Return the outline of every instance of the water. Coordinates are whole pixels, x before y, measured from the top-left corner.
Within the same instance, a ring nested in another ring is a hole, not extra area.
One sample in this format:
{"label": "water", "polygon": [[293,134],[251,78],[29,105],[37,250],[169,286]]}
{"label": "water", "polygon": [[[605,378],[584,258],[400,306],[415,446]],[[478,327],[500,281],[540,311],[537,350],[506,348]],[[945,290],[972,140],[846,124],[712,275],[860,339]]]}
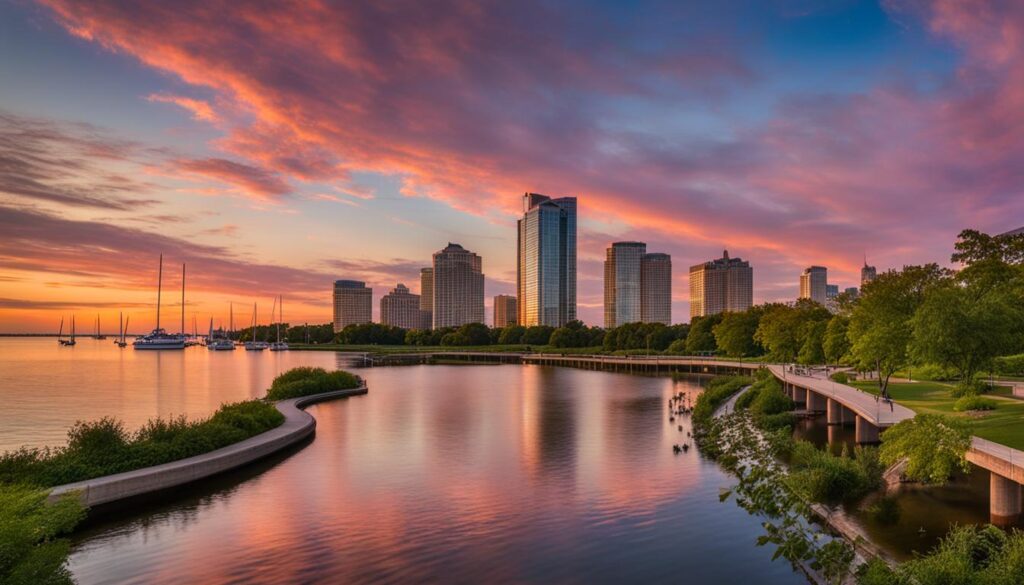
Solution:
{"label": "water", "polygon": [[[168,583],[414,582],[570,582],[805,583],[784,561],[770,562],[772,549],[754,546],[760,522],[717,494],[733,480],[694,451],[673,456],[671,445],[684,441],[689,419],[668,423],[665,403],[676,390],[698,391],[697,383],[570,369],[506,365],[502,366],[416,366],[359,370],[368,380],[370,395],[310,407],[318,422],[316,439],[292,452],[160,498],[158,503],[97,520],[75,535],[70,565],[79,583]],[[343,366],[343,357],[328,352],[207,352],[204,348],[148,353],[118,349],[108,342],[86,340],[69,350],[49,340],[0,340],[0,441],[4,446],[60,444],[67,423],[113,413],[134,425],[155,414],[205,414],[222,402],[261,395],[275,373],[297,364]]]}

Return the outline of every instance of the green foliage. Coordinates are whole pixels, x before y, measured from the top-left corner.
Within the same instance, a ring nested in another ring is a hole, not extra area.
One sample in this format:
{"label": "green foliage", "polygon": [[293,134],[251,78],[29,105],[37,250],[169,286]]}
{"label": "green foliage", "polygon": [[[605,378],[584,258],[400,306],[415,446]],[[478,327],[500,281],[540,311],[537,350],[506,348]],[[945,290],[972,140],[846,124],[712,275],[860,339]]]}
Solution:
{"label": "green foliage", "polygon": [[556,329],[551,335],[549,342],[551,346],[559,348],[574,348],[593,347],[602,345],[605,337],[605,331],[598,327],[588,327],[579,321],[573,321],[568,323],[564,326]]}
{"label": "green foliage", "polygon": [[877,560],[869,562],[857,571],[857,585],[1018,585],[1024,574],[1024,533],[1015,530],[1008,533],[994,526],[955,526],[942,540],[938,546],[927,554],[901,564],[894,569],[887,567],[884,562]]}
{"label": "green foliage", "polygon": [[481,323],[470,323],[463,325],[456,330],[443,335],[440,341],[441,346],[476,346],[489,345],[491,341],[490,329],[485,325]]}
{"label": "green foliage", "polygon": [[107,417],[93,422],[78,422],[69,430],[67,446],[59,449],[22,449],[0,455],[0,485],[27,484],[39,486],[54,486],[161,464],[208,452],[237,442],[279,426],[285,417],[271,404],[260,401],[246,401],[224,405],[208,419],[191,422],[182,417],[150,420],[134,433],[127,432],[121,422]]}
{"label": "green foliage", "polygon": [[317,325],[300,325],[286,328],[285,330],[286,325],[282,324],[282,331],[285,338],[289,343],[304,343],[325,344],[333,342],[335,334],[332,323],[328,323]]}
{"label": "green foliage", "polygon": [[1024,354],[1017,354],[1017,355],[998,357],[995,361],[994,367],[996,372],[1002,375],[1010,375],[1019,376],[1024,375]]}
{"label": "green foliage", "polygon": [[764,314],[761,319],[754,338],[767,350],[772,358],[780,361],[791,362],[802,356],[808,362],[820,363],[824,361],[824,354],[822,347],[825,325],[832,317],[831,313],[818,303],[805,299],[801,299],[793,306],[778,304],[766,305]]}
{"label": "green foliage", "polygon": [[954,403],[953,410],[958,412],[975,411],[984,411],[995,410],[997,407],[997,402],[992,399],[983,397],[976,395],[965,395],[960,398]]}
{"label": "green foliage", "polygon": [[756,413],[764,415],[773,415],[789,412],[793,410],[794,406],[792,399],[783,392],[781,385],[778,381],[773,380],[765,383],[760,387],[756,398],[751,406],[752,410]]}
{"label": "green foliage", "polygon": [[913,379],[927,381],[950,381],[956,379],[956,373],[949,369],[935,364],[926,364],[913,367],[909,372]]}
{"label": "green foliage", "polygon": [[509,325],[502,329],[497,342],[504,345],[517,344],[523,343],[523,337],[526,331],[526,328],[520,325]]}
{"label": "green foliage", "polygon": [[790,456],[792,471],[791,476],[795,488],[806,494],[811,500],[831,504],[853,501],[881,487],[884,468],[880,463],[877,449],[869,447],[858,447],[853,457],[848,456],[846,452],[837,456],[828,451],[818,449],[812,444],[805,441],[796,441]]}
{"label": "green foliage", "polygon": [[22,485],[1,485],[0,490],[0,583],[12,585],[47,585],[72,584],[73,580],[66,566],[69,544],[59,536],[70,532],[85,516],[85,510],[74,495],[67,495],[48,505],[46,491]]}
{"label": "green foliage", "polygon": [[663,351],[669,348],[672,343],[678,339],[686,337],[689,327],[685,325],[667,326],[660,323],[637,323],[624,324],[606,331],[603,340],[603,347],[605,351],[619,351],[640,350]]}
{"label": "green foliage", "polygon": [[844,315],[836,315],[829,320],[827,325],[822,343],[822,348],[827,363],[832,364],[838,364],[847,359],[848,359],[851,346],[848,335],[849,318]]}
{"label": "green foliage", "polygon": [[701,353],[714,352],[717,348],[716,341],[713,332],[714,327],[724,319],[724,314],[718,314],[702,317],[694,317],[691,321],[690,328],[686,340],[685,350],[687,355],[696,355]]}
{"label": "green foliage", "polygon": [[359,377],[342,370],[328,372],[322,368],[304,367],[297,367],[281,374],[276,377],[267,393],[267,400],[283,400],[338,390],[357,388],[361,383]]}
{"label": "green foliage", "polygon": [[763,354],[763,349],[754,339],[761,317],[764,313],[763,307],[758,306],[745,311],[725,313],[720,322],[712,327],[712,332],[718,349],[728,357],[743,357]]}
{"label": "green foliage", "polygon": [[692,415],[695,427],[705,424],[713,416],[714,410],[742,388],[752,383],[752,379],[745,376],[718,376],[711,379],[696,400]]}
{"label": "green foliage", "polygon": [[946,483],[955,470],[968,471],[968,466],[965,455],[971,444],[971,435],[968,424],[961,419],[932,414],[917,414],[914,418],[903,421],[891,427],[881,435],[880,460],[888,467],[906,458],[907,462],[905,474],[907,478],[927,483],[940,484]]}
{"label": "green foliage", "polygon": [[538,346],[548,345],[551,336],[554,331],[554,328],[549,326],[531,326],[526,329],[523,335],[521,343],[529,345],[540,345]]}
{"label": "green foliage", "polygon": [[847,384],[849,381],[849,375],[845,372],[839,371],[841,372],[836,372],[830,375],[830,379],[838,383],[843,384]]}
{"label": "green foliage", "polygon": [[878,276],[875,280],[864,285],[859,299],[852,310],[848,330],[852,360],[861,370],[877,372],[880,393],[887,393],[889,378],[898,370],[906,366],[909,361],[908,347],[912,336],[911,320],[923,302],[928,291],[947,276],[947,272],[934,263],[923,266],[909,266],[900,271],[889,271]]}
{"label": "green foliage", "polygon": [[369,344],[378,345],[400,345],[404,343],[407,333],[405,329],[376,323],[350,324],[336,335],[335,342],[342,344],[365,345]]}

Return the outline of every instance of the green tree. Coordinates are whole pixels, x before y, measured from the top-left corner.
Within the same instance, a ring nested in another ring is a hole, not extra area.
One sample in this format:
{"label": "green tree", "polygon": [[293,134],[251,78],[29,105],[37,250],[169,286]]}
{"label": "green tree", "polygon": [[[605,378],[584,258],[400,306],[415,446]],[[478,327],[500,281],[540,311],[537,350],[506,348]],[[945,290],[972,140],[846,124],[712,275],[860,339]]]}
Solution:
{"label": "green tree", "polygon": [[[795,361],[806,344],[808,336],[819,332],[807,324],[815,322],[827,322],[832,316],[822,305],[808,299],[800,299],[792,306],[777,304],[765,305],[765,311],[754,337],[770,354],[775,359],[787,362]],[[808,352],[818,354],[819,348],[809,347]],[[819,346],[821,341],[814,340]]]}
{"label": "green tree", "polygon": [[850,350],[851,345],[848,336],[848,325],[849,321],[848,317],[840,314],[835,316],[829,321],[825,331],[822,347],[827,363],[838,365],[841,361],[845,359]]}
{"label": "green tree", "polygon": [[526,329],[523,335],[521,343],[532,345],[548,345],[551,335],[555,328],[548,326],[531,326]]}
{"label": "green tree", "polygon": [[807,365],[821,364],[825,362],[825,356],[823,348],[823,343],[828,322],[820,320],[815,320],[804,323],[801,328],[801,337],[802,341],[801,348],[798,355],[798,362]]}
{"label": "green tree", "polygon": [[717,348],[730,357],[743,357],[757,355],[763,352],[763,349],[754,339],[761,317],[764,313],[763,307],[757,306],[746,311],[726,313],[720,322],[713,327],[713,332]]}
{"label": "green tree", "polygon": [[490,341],[490,335],[489,328],[482,323],[471,323],[462,325],[456,332],[461,338],[465,342],[461,345],[478,346],[488,345]]}
{"label": "green tree", "polygon": [[860,369],[877,371],[880,394],[888,396],[889,378],[909,361],[909,346],[912,334],[911,321],[917,309],[923,302],[928,290],[945,277],[946,271],[933,264],[922,266],[909,266],[900,271],[892,271],[881,274],[873,281],[864,286],[860,297],[851,314],[848,330],[853,361]]}
{"label": "green tree", "polygon": [[526,328],[520,325],[509,325],[503,328],[498,340],[498,343],[502,345],[511,345],[523,343],[523,337],[526,331]]}
{"label": "green tree", "polygon": [[905,459],[907,463],[905,474],[908,479],[935,484],[944,484],[955,470],[969,471],[966,454],[971,444],[971,435],[968,424],[961,419],[932,414],[918,414],[914,418],[903,421],[891,427],[881,435],[880,459],[887,467]]}
{"label": "green tree", "polygon": [[53,503],[47,504],[47,491],[25,486],[1,485],[0,490],[0,583],[12,585],[61,584],[72,584],[73,580],[66,566],[69,544],[59,537],[71,531],[85,516],[85,510],[74,496],[65,496]]}
{"label": "green tree", "polygon": [[685,345],[686,353],[690,355],[695,355],[699,353],[710,352],[716,351],[717,347],[713,330],[715,326],[721,322],[724,317],[723,313],[701,317],[694,317],[691,322]]}

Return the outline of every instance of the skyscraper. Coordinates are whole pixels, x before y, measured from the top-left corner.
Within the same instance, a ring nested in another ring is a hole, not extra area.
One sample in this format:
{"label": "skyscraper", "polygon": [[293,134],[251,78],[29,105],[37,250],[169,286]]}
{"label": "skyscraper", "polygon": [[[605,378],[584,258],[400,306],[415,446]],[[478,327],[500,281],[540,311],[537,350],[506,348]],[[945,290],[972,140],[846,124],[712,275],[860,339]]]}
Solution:
{"label": "skyscraper", "polygon": [[524,196],[524,217],[518,221],[517,280],[517,295],[518,323],[525,326],[546,325],[557,327],[576,319],[576,236],[577,202],[575,196],[553,199],[547,196],[528,192]]}
{"label": "skyscraper", "polygon": [[800,289],[799,298],[812,300],[820,304],[824,305],[828,299],[827,294],[827,268],[820,266],[810,266],[804,270],[800,277]]}
{"label": "skyscraper", "polygon": [[836,298],[839,294],[839,286],[832,284],[826,284],[826,299],[832,299]]}
{"label": "skyscraper", "polygon": [[628,323],[641,322],[641,264],[646,251],[646,244],[639,242],[615,242],[607,249],[604,270],[604,328],[612,328]]}
{"label": "skyscraper", "polygon": [[666,325],[671,325],[672,295],[672,268],[670,255],[662,253],[648,253],[643,257],[641,267],[641,321],[648,323],[662,323]]}
{"label": "skyscraper", "polygon": [[380,320],[382,324],[407,329],[420,328],[422,323],[420,309],[420,295],[411,294],[408,288],[403,284],[398,284],[394,289],[380,298]]}
{"label": "skyscraper", "polygon": [[875,266],[869,266],[865,260],[864,265],[861,270],[861,289],[866,284],[876,279],[877,273]]}
{"label": "skyscraper", "polygon": [[426,330],[432,328],[433,306],[433,268],[427,267],[421,269],[420,276],[420,286],[421,290],[420,297],[420,310],[421,320],[419,328]]}
{"label": "skyscraper", "polygon": [[517,314],[517,300],[515,296],[509,295],[498,295],[493,298],[493,327],[507,327],[505,326],[516,324]]}
{"label": "skyscraper", "polygon": [[469,323],[484,323],[484,278],[481,258],[458,244],[449,243],[447,247],[433,255],[433,328],[456,327]]}
{"label": "skyscraper", "polygon": [[753,271],[749,263],[738,258],[730,258],[726,249],[722,258],[691,266],[689,272],[691,302],[690,317],[706,316],[728,311],[743,311],[752,307]]}
{"label": "skyscraper", "polygon": [[338,332],[349,325],[370,323],[372,319],[372,289],[365,286],[365,282],[350,280],[337,280],[334,284],[333,296],[334,316],[333,323],[334,331]]}

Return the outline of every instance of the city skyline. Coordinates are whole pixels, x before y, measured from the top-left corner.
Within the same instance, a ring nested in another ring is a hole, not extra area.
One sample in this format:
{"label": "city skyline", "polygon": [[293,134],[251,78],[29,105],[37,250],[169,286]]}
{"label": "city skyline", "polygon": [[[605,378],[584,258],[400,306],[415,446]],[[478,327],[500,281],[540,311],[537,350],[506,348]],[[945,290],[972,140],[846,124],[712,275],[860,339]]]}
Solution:
{"label": "city skyline", "polygon": [[[759,268],[754,303],[793,299],[793,276],[810,264],[824,264],[839,285],[858,284],[863,252],[878,269],[931,262],[948,265],[952,240],[963,227],[998,234],[1021,227],[1024,205],[1014,169],[1024,167],[1019,114],[1022,8],[1009,2],[974,11],[966,4],[899,1],[794,7],[750,2],[663,7],[591,5],[581,22],[572,4],[549,8],[528,1],[482,17],[458,5],[430,15],[424,27],[418,11],[338,4],[292,27],[263,26],[300,17],[276,6],[262,10],[212,1],[196,14],[184,7],[49,0],[0,4],[0,155],[11,161],[0,184],[0,332],[53,332],[61,315],[99,313],[106,324],[123,311],[141,331],[153,328],[153,258],[190,265],[188,314],[226,323],[228,305],[266,304],[283,291],[291,322],[327,323],[333,316],[323,294],[338,277],[362,280],[374,289],[373,318],[379,320],[378,298],[398,281],[413,286],[430,254],[447,240],[457,240],[488,259],[486,307],[495,294],[516,294],[516,221],[522,214],[516,194],[535,191],[579,198],[576,314],[589,325],[603,322],[603,243],[638,239],[688,265],[728,247]],[[682,322],[689,311],[687,274],[673,274],[673,314]],[[261,46],[260,61],[224,47]],[[384,39],[370,32],[382,26],[396,33]],[[458,31],[441,41],[430,30]],[[615,53],[604,42],[610,33],[618,39]]]}

